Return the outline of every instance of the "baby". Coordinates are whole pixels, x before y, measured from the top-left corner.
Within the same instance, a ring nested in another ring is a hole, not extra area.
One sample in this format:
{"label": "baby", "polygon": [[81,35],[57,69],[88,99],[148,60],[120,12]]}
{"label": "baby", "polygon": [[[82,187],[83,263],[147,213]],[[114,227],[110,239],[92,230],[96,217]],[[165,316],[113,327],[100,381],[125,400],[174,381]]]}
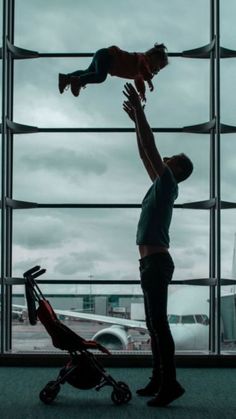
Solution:
{"label": "baby", "polygon": [[87,69],[83,70],[78,70],[74,72],[66,74],[59,74],[59,90],[61,94],[70,84],[72,94],[77,97],[79,95],[81,88],[86,86],[86,84],[101,83],[105,81],[108,74],[127,79],[133,79],[141,100],[145,102],[146,100],[145,92],[146,90],[144,80],[148,83],[150,91],[155,90],[151,80],[158,72],[168,64],[168,58],[165,45],[161,44],[155,43],[154,47],[143,53],[135,52],[131,53],[120,49],[119,47],[115,46],[99,49],[94,55],[91,63]]}

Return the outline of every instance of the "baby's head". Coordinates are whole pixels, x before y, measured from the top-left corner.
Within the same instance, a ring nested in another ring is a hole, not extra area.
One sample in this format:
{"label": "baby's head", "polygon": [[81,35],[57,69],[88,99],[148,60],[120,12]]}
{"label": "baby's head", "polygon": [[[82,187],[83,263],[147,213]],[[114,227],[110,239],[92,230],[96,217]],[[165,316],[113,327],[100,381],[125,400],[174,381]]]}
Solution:
{"label": "baby's head", "polygon": [[157,74],[161,69],[168,65],[168,59],[167,50],[166,46],[162,43],[162,44],[155,43],[153,48],[149,49],[145,53],[149,60],[151,70],[153,74]]}

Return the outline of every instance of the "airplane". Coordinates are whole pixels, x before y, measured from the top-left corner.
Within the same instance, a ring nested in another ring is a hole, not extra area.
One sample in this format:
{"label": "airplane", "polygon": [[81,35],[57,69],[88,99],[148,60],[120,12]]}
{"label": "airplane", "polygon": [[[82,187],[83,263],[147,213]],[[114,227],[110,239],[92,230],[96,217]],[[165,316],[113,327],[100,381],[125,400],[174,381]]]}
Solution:
{"label": "airplane", "polygon": [[[197,299],[192,286],[183,286],[170,295],[168,306],[169,311],[168,318],[175,345],[177,351],[194,350],[208,350],[209,321],[208,315],[209,309],[209,297],[205,287],[201,287],[202,289],[201,297]],[[111,350],[128,350],[133,342],[133,338],[130,330],[136,331],[142,335],[142,342],[146,338],[147,343],[149,339],[148,331],[144,319],[143,303],[139,303],[138,314],[144,320],[127,319],[116,317],[81,312],[73,310],[55,309],[54,310],[61,320],[66,319],[76,319],[85,320],[102,324],[101,329],[94,334],[91,338]],[[26,306],[13,304],[13,310],[22,310],[24,317],[27,310]],[[137,307],[135,307],[136,311],[137,316]]]}
{"label": "airplane", "polygon": [[[171,330],[175,343],[176,350],[180,351],[187,350],[208,350],[209,324],[209,297],[207,287],[202,287],[201,294],[197,299],[192,286],[187,286],[184,290],[183,287],[172,294],[169,299],[168,308],[168,312],[174,314],[168,314],[168,318]],[[143,309],[143,320],[126,319],[110,316],[91,314],[65,310],[55,310],[57,314],[71,318],[85,319],[102,323],[112,324],[111,325],[96,332],[92,338],[109,349],[112,350],[127,350],[132,340],[129,330],[135,330],[143,335],[147,334],[147,340],[149,340],[148,330],[144,318],[143,304],[140,302],[140,313]],[[186,304],[188,301],[188,307]]]}
{"label": "airplane", "polygon": [[20,321],[18,322],[23,323],[24,321],[24,312],[21,307],[17,308],[19,307],[12,307],[12,319],[15,320]]}
{"label": "airplane", "polygon": [[[27,315],[27,307],[19,305],[17,305],[13,304],[12,307],[11,314],[12,312],[12,320],[19,321],[21,323],[25,322],[24,321],[24,319]],[[0,305],[0,319],[1,317],[1,303]]]}

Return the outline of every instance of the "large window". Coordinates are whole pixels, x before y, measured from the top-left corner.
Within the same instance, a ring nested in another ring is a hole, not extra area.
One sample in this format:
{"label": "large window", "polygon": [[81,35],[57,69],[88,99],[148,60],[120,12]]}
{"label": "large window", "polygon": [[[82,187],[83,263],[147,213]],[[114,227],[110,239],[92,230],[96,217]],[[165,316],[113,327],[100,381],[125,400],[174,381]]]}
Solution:
{"label": "large window", "polygon": [[66,73],[87,67],[96,49],[115,45],[129,51],[145,51],[158,42],[164,42],[168,49],[170,64],[153,79],[155,90],[147,93],[146,115],[152,127],[160,153],[164,156],[185,152],[192,160],[195,168],[191,178],[179,185],[179,195],[175,205],[171,227],[171,251],[175,264],[175,271],[169,294],[168,314],[178,353],[220,354],[235,353],[236,347],[235,293],[236,281],[235,231],[234,224],[236,203],[234,173],[236,149],[235,94],[235,56],[233,39],[235,7],[232,1],[206,0],[173,2],[148,0],[144,5],[133,0],[122,0],[118,2],[89,0],[85,2],[54,0],[35,2],[28,0],[0,0],[3,17],[1,29],[3,37],[1,68],[2,74],[2,143],[1,176],[2,196],[1,241],[1,352],[53,351],[50,339],[39,322],[35,327],[29,324],[24,292],[23,272],[37,264],[48,270],[41,280],[41,287],[63,322],[86,338],[95,338],[112,349],[130,353],[150,354],[149,339],[145,324],[142,292],[139,284],[138,255],[135,238],[142,199],[151,183],[139,158],[133,124],[122,109],[124,79],[109,76],[103,84],[88,85],[76,99],[69,90],[60,95],[57,85],[58,73]]}

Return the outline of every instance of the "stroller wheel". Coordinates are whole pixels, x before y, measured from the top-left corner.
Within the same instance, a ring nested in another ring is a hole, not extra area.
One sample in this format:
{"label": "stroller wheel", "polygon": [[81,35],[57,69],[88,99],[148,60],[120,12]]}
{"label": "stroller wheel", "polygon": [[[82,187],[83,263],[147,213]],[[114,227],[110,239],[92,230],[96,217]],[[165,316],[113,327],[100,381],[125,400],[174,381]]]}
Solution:
{"label": "stroller wheel", "polygon": [[111,398],[114,404],[119,405],[126,403],[127,403],[131,400],[132,396],[132,394],[127,384],[121,381],[117,383],[117,387],[118,386],[120,390],[114,389],[111,395]]}
{"label": "stroller wheel", "polygon": [[56,397],[60,390],[60,384],[59,384],[55,381],[50,381],[44,388],[44,389],[40,392],[39,397],[42,402],[46,404],[50,404]]}

